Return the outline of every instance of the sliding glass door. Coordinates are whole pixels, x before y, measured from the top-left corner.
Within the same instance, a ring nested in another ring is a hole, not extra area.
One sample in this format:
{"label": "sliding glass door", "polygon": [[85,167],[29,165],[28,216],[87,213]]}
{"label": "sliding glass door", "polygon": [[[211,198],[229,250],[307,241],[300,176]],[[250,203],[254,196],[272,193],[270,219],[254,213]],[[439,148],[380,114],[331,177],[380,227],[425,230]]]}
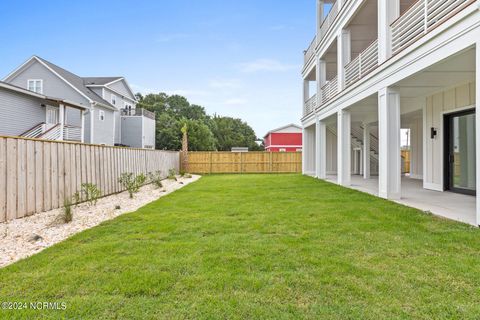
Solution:
{"label": "sliding glass door", "polygon": [[445,117],[446,151],[446,168],[445,172],[447,177],[446,182],[446,189],[460,193],[476,195],[476,168],[475,119],[475,110],[470,110],[463,112],[448,115]]}

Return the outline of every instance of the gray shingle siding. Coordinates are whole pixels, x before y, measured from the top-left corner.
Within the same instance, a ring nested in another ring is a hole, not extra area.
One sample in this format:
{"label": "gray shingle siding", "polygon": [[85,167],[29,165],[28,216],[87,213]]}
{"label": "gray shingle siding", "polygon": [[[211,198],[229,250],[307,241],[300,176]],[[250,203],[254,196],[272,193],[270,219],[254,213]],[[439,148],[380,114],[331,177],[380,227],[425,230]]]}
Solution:
{"label": "gray shingle siding", "polygon": [[5,135],[18,136],[36,125],[40,123],[45,122],[46,118],[45,112],[45,108],[41,106],[43,100],[33,97],[11,91],[6,89],[0,88],[0,110],[2,111],[2,115],[0,123],[0,134]]}

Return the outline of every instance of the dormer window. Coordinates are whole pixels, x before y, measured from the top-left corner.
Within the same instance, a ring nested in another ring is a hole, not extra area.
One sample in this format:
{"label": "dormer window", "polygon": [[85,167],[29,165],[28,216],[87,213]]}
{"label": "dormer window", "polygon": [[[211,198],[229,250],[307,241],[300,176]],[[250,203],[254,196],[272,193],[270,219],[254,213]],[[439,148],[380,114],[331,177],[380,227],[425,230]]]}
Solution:
{"label": "dormer window", "polygon": [[116,96],[112,94],[111,97],[111,103],[114,105],[116,105],[116,99],[117,97]]}
{"label": "dormer window", "polygon": [[43,94],[43,80],[39,79],[29,79],[27,85],[28,90],[31,91],[41,94]]}

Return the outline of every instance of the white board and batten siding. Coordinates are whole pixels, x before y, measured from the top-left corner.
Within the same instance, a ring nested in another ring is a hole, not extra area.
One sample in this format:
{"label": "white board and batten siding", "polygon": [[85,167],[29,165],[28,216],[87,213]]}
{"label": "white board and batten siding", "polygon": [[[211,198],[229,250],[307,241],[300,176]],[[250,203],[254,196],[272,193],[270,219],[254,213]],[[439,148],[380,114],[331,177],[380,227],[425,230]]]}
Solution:
{"label": "white board and batten siding", "polygon": [[165,178],[168,174],[168,170],[173,168],[179,171],[180,161],[178,152],[122,148],[74,143],[46,141],[41,140],[23,139],[15,137],[0,137],[0,222],[11,220],[58,208],[63,206],[65,199],[71,199],[74,193],[81,191],[81,183],[92,183],[98,186],[102,191],[102,195],[109,195],[124,191],[118,180],[121,174],[127,172],[132,172],[136,174],[160,171]]}
{"label": "white board and batten siding", "polygon": [[[426,156],[423,173],[424,173],[424,187],[435,190],[443,191],[443,149],[444,137],[443,126],[444,116],[446,113],[453,112],[467,108],[474,108],[476,99],[475,94],[475,85],[473,82],[446,90],[427,97],[426,102],[424,118],[424,148],[426,148]],[[435,128],[437,131],[437,135],[434,139],[430,139],[430,128]]]}

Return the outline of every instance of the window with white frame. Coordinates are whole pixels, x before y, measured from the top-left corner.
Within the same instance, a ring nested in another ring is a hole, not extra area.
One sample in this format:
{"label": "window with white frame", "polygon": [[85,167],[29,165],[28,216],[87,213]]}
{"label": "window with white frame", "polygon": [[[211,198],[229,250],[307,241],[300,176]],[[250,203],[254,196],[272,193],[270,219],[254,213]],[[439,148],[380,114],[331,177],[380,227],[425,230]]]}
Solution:
{"label": "window with white frame", "polygon": [[32,91],[41,94],[43,94],[43,80],[39,79],[29,79],[27,85],[29,91]]}
{"label": "window with white frame", "polygon": [[286,148],[281,148],[280,147],[279,152],[286,152]]}
{"label": "window with white frame", "polygon": [[111,102],[114,106],[116,103],[116,99],[117,99],[116,95],[113,95],[112,93],[111,98]]}
{"label": "window with white frame", "polygon": [[297,148],[296,151],[298,152],[302,152],[302,148]]}
{"label": "window with white frame", "polygon": [[99,110],[99,119],[100,121],[104,121],[105,119],[105,112],[103,110]]}

